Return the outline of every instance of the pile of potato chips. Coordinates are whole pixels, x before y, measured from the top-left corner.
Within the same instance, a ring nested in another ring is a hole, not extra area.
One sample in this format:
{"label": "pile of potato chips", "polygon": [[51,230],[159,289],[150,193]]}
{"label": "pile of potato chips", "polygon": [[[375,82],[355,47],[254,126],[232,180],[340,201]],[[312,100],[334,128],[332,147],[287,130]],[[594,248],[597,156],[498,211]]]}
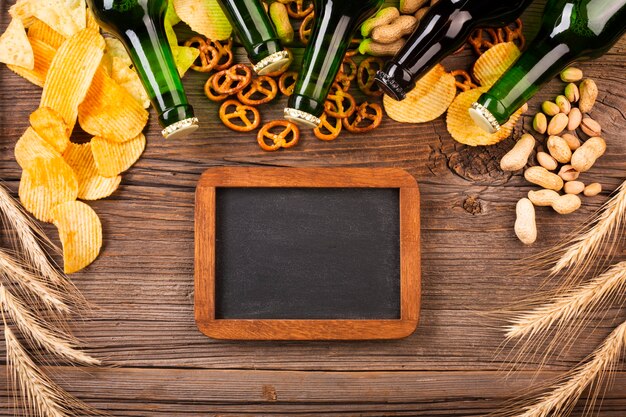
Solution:
{"label": "pile of potato chips", "polygon": [[[15,158],[23,170],[19,190],[19,196],[23,206],[39,220],[54,223],[58,229],[64,252],[64,268],[66,273],[76,272],[88,265],[98,256],[102,243],[102,228],[99,218],[90,206],[77,200],[93,200],[109,197],[121,183],[121,174],[138,160],[145,148],[146,140],[142,132],[147,122],[149,101],[136,73],[131,67],[130,59],[119,42],[110,38],[105,39],[82,1],[78,1],[72,8],[65,2],[43,2],[35,0],[19,0],[10,10],[13,19],[0,39],[0,61],[6,63],[10,69],[43,89],[39,107],[30,114],[30,126],[15,144]],[[70,141],[76,123],[93,137],[89,142],[80,144]]]}
{"label": "pile of potato chips", "polygon": [[521,54],[514,42],[498,43],[490,48],[477,59],[473,67],[473,77],[481,85],[477,88],[472,88],[457,95],[457,89],[455,85],[455,78],[439,64],[417,82],[416,86],[403,101],[397,101],[387,96],[384,97],[384,106],[388,116],[397,121],[405,123],[422,123],[431,121],[442,115],[447,110],[446,122],[448,131],[455,140],[461,143],[473,146],[486,145],[492,145],[506,138],[511,134],[514,127],[525,108],[518,110],[498,132],[491,134],[487,133],[475,124],[469,115],[468,110],[481,94],[489,89],[506,70]]}

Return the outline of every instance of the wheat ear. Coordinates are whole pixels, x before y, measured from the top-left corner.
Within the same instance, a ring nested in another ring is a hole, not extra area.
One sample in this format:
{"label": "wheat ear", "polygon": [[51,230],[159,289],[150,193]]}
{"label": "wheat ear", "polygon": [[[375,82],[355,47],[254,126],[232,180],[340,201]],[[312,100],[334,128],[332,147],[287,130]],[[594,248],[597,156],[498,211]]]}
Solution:
{"label": "wheat ear", "polygon": [[506,335],[507,339],[536,336],[549,330],[554,325],[558,323],[566,323],[580,317],[585,312],[593,308],[610,296],[620,291],[626,287],[626,261],[617,264],[592,280],[553,298],[546,303],[535,308],[512,319],[510,325],[506,329]]}
{"label": "wheat ear", "polygon": [[537,417],[558,416],[563,417],[569,414],[581,396],[584,390],[589,387],[596,381],[596,386],[592,396],[591,404],[588,404],[586,408],[593,408],[596,394],[606,373],[613,371],[621,356],[626,344],[626,321],[614,330],[594,352],[585,363],[581,364],[552,386],[550,392],[542,396],[533,404],[523,407],[523,413],[514,415],[520,417]]}
{"label": "wheat ear", "polygon": [[83,352],[77,348],[78,342],[71,336],[50,329],[40,320],[23,304],[17,299],[0,283],[0,305],[5,312],[9,315],[19,330],[34,344],[54,354],[71,362],[88,365],[100,365],[100,361]]}

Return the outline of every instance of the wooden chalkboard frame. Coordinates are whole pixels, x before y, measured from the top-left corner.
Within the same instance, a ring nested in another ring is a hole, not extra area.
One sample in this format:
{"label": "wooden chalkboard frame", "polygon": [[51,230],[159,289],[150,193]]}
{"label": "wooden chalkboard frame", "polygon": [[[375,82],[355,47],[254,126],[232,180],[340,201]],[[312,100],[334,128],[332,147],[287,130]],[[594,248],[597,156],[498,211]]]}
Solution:
{"label": "wooden chalkboard frame", "polygon": [[[416,180],[404,170],[393,168],[275,168],[253,167],[219,167],[206,170],[200,178],[196,191],[195,214],[195,320],[200,331],[211,338],[237,340],[353,340],[396,339],[406,337],[414,332],[418,324],[421,286],[420,219],[419,189]],[[217,319],[215,313],[215,214],[216,188],[242,187],[335,188],[399,188],[400,251],[400,319],[333,320],[237,319]]]}

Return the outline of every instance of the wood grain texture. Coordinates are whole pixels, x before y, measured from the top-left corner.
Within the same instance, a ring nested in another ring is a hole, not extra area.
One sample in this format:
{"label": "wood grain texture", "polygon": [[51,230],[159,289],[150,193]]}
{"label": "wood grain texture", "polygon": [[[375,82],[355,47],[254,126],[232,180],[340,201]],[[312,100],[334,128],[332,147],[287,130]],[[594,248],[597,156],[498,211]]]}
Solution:
{"label": "wood grain texture", "polygon": [[[596,316],[592,328],[572,349],[547,362],[546,371],[531,379],[540,359],[528,358],[508,380],[499,370],[506,365],[506,351],[498,353],[504,334],[487,312],[507,306],[536,291],[542,277],[510,276],[511,263],[547,250],[602,206],[611,192],[626,178],[626,40],[622,39],[611,51],[599,60],[578,65],[599,85],[599,97],[592,116],[602,124],[608,152],[580,180],[603,183],[604,191],[597,197],[585,198],[581,210],[562,217],[547,209],[538,211],[539,242],[529,248],[519,244],[513,232],[515,202],[533,188],[519,173],[500,172],[497,159],[513,145],[514,137],[492,147],[467,148],[452,141],[442,118],[422,125],[401,125],[386,118],[379,129],[366,135],[343,134],[336,142],[321,142],[305,131],[297,147],[276,153],[261,152],[253,135],[234,133],[222,126],[217,117],[218,106],[204,98],[202,88],[206,75],[190,74],[184,81],[190,100],[202,121],[201,129],[186,140],[164,141],[153,113],[146,132],[148,143],[144,157],[124,175],[120,189],[108,199],[89,203],[101,217],[104,229],[104,248],[98,260],[73,280],[97,309],[90,316],[73,324],[73,329],[93,353],[119,367],[94,371],[60,367],[57,380],[79,397],[117,416],[282,415],[486,415],[529,387],[551,380],[586,356],[626,315],[619,306]],[[195,327],[193,308],[193,227],[195,186],[202,172],[210,166],[289,166],[400,167],[410,172],[420,183],[422,222],[422,304],[419,327],[412,336],[399,341],[338,342],[231,342],[206,339]],[[0,177],[15,195],[21,172],[13,157],[14,144],[28,125],[28,116],[39,104],[41,90],[1,66],[0,71]],[[625,376],[621,372],[599,415],[605,417],[626,415]],[[561,93],[564,84],[554,79],[529,103],[530,110],[513,134],[518,137],[542,102]],[[523,16],[529,39],[535,33],[543,8],[540,0]],[[6,378],[0,378],[0,416],[14,415]],[[442,62],[447,69],[470,68],[473,54],[467,50]],[[263,107],[263,119],[279,118],[285,99]],[[8,25],[10,0],[0,0],[0,32]],[[4,361],[4,346],[0,346],[0,374],[5,374]],[[58,242],[55,228],[45,224],[45,230]],[[626,260],[626,249],[622,243],[617,260]],[[573,416],[583,414],[579,405]]]}

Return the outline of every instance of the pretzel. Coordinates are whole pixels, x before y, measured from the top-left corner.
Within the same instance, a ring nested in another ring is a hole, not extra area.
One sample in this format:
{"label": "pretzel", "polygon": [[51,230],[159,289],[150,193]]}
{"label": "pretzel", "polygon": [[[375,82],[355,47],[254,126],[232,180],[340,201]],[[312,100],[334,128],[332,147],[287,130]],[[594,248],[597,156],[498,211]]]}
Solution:
{"label": "pretzel", "polygon": [[219,41],[211,41],[215,45],[215,49],[220,53],[220,57],[214,69],[218,71],[224,70],[228,68],[232,65],[233,61],[233,57],[232,46],[233,42],[232,37],[230,37],[226,46],[222,45]]}
{"label": "pretzel", "polygon": [[375,81],[375,76],[378,70],[382,69],[384,64],[382,59],[377,57],[368,57],[359,64],[357,75],[357,82],[360,90],[365,94],[369,96],[382,96],[383,92]]}
{"label": "pretzel", "polygon": [[[237,93],[237,97],[241,103],[252,106],[256,106],[262,104],[270,102],[277,96],[278,88],[276,81],[268,76],[258,76],[257,78],[253,79],[251,83],[242,90]],[[256,93],[258,93],[262,96],[259,98],[254,98]]]}
{"label": "pretzel", "polygon": [[354,60],[349,57],[345,57],[341,64],[340,69],[334,81],[340,82],[345,81],[351,81],[356,78],[357,72],[357,66],[354,61]]}
{"label": "pretzel", "polygon": [[509,25],[501,29],[504,33],[500,36],[504,42],[515,42],[520,50],[524,48],[525,44],[525,38],[523,34],[523,24],[520,18],[516,20],[516,21]]}
{"label": "pretzel", "polygon": [[[466,91],[478,87],[472,80],[470,75],[464,70],[455,70],[449,73],[455,77],[455,84],[458,89],[462,91]],[[457,77],[461,77],[463,79],[458,81]]]}
{"label": "pretzel", "polygon": [[298,72],[290,71],[286,72],[280,76],[278,85],[279,85],[280,92],[286,96],[292,95],[293,93],[298,76]]}
{"label": "pretzel", "polygon": [[308,4],[305,8],[305,0],[292,0],[288,1],[280,1],[287,5],[287,11],[290,17],[297,19],[301,19],[309,16],[313,11],[314,7],[312,1],[307,1]]}
{"label": "pretzel", "polygon": [[[275,151],[281,148],[289,148],[294,146],[298,143],[299,137],[299,130],[295,124],[285,120],[276,120],[265,124],[259,131],[257,135],[257,142],[262,149],[266,151]],[[282,126],[284,128],[278,133],[274,133],[270,130],[278,126]],[[266,139],[271,139],[272,144],[267,143]]]}
{"label": "pretzel", "polygon": [[205,94],[211,101],[218,102],[225,100],[228,96],[227,94],[220,94],[214,91],[212,85],[212,80],[216,74],[212,74],[207,80],[204,86],[204,90]]}
{"label": "pretzel", "polygon": [[[356,116],[351,122],[349,118],[342,119],[342,123],[344,128],[353,133],[363,133],[377,128],[382,123],[383,112],[381,106],[376,103],[369,103],[366,101],[359,106],[355,112]],[[362,126],[362,122],[369,122],[371,123]],[[373,109],[373,113],[369,111]]]}
{"label": "pretzel", "polygon": [[304,45],[308,44],[311,34],[315,16],[314,11],[305,17],[299,28],[299,36],[300,40]]}
{"label": "pretzel", "polygon": [[205,39],[199,36],[195,36],[185,41],[184,46],[191,47],[198,49],[199,53],[198,57],[190,67],[194,70],[200,72],[209,72],[215,68],[221,58],[220,52],[213,46],[205,41]]}
{"label": "pretzel", "polygon": [[[342,129],[342,119],[331,116],[325,111],[320,118],[320,124],[314,128],[314,133],[317,138],[324,141],[332,141],[338,137]],[[334,124],[330,121],[334,118]]]}
{"label": "pretzel", "polygon": [[472,46],[477,55],[482,55],[485,51],[493,46],[498,43],[501,43],[501,38],[496,29],[490,28],[485,28],[483,29],[477,29],[473,31],[468,39],[468,43]]}
{"label": "pretzel", "polygon": [[358,48],[361,42],[361,39],[355,37],[353,38],[352,38],[350,42],[350,46],[353,46],[353,49],[348,49],[346,52],[345,56],[348,57],[352,57],[358,54],[359,52]]}
{"label": "pretzel", "polygon": [[[219,116],[224,125],[235,131],[242,132],[248,132],[257,128],[260,123],[260,116],[259,112],[256,108],[242,104],[236,100],[230,100],[224,101],[219,110]],[[252,121],[248,118],[248,112],[251,112],[254,117]],[[233,119],[241,121],[244,125],[236,124],[234,123]],[[229,108],[233,106],[236,108],[233,112],[229,112]]]}
{"label": "pretzel", "polygon": [[[348,117],[353,114],[356,108],[356,103],[352,95],[343,90],[340,84],[334,83],[332,87],[331,93],[329,93],[325,105],[326,111],[330,116],[343,119]],[[345,104],[347,100],[348,107],[346,109]]]}
{"label": "pretzel", "polygon": [[237,93],[247,86],[251,82],[252,76],[252,71],[245,64],[236,64],[229,68],[215,73],[212,79],[212,86],[215,91],[220,94],[227,94],[229,95]]}

